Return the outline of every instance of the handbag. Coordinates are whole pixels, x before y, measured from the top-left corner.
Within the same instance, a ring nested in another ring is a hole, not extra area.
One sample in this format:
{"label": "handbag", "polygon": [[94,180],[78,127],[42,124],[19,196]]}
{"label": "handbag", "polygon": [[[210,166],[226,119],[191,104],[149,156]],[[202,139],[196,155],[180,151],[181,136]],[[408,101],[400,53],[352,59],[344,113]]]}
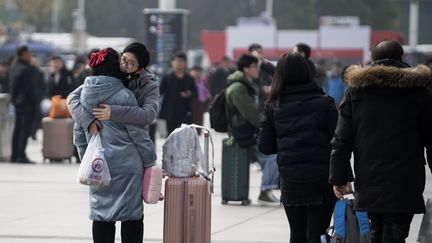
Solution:
{"label": "handbag", "polygon": [[151,167],[145,168],[144,172],[143,181],[143,201],[148,204],[156,204],[161,198],[162,176],[162,171],[161,167],[157,166],[153,166]]}
{"label": "handbag", "polygon": [[51,98],[51,106],[49,112],[49,117],[52,118],[67,118],[71,117],[71,115],[67,107],[67,100],[62,98],[62,96],[60,95],[56,95]]}

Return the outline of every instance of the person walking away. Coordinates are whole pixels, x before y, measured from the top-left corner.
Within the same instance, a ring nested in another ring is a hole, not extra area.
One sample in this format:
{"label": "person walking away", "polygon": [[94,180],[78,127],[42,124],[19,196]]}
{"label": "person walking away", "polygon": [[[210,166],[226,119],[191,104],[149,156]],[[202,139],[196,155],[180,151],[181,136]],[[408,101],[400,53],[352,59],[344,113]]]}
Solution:
{"label": "person walking away", "polygon": [[[89,186],[90,198],[90,218],[93,222],[92,225],[93,243],[115,243],[115,221],[121,221],[121,237],[123,243],[141,243],[143,239],[143,214],[142,185],[144,169],[154,165],[156,158],[155,149],[146,129],[140,126],[105,120],[101,121],[103,128],[98,131],[100,135],[106,161],[112,178],[110,184],[101,188],[96,186]],[[110,48],[105,48],[91,57],[89,65],[92,69],[92,76],[87,77],[83,86],[80,101],[85,110],[91,110],[103,103],[114,105],[139,106],[133,93],[123,85],[121,78],[127,77],[119,68],[119,56],[116,51]],[[75,126],[74,131],[75,140],[89,142],[92,135],[91,131],[85,130],[85,134],[80,130],[75,130]],[[84,155],[85,146],[77,146],[81,157]]]}
{"label": "person walking away", "polygon": [[211,96],[214,97],[223,89],[226,87],[226,83],[228,75],[232,73],[231,67],[232,65],[232,60],[228,56],[224,56],[222,60],[214,72],[210,73],[208,77],[208,85]]}
{"label": "person walking away", "polygon": [[327,80],[325,84],[325,91],[329,96],[333,97],[337,105],[340,104],[341,101],[343,97],[345,90],[345,85],[342,79],[342,65],[340,62],[336,61],[332,63],[331,70],[330,70],[327,76]]}
{"label": "person walking away", "polygon": [[317,74],[317,70],[315,65],[313,61],[310,58],[312,51],[311,47],[308,45],[304,43],[299,43],[293,48],[293,52],[297,52],[301,54],[306,60],[308,64],[309,69],[313,78],[315,79]]}
{"label": "person walking away", "polygon": [[163,77],[160,84],[160,94],[163,96],[159,118],[166,120],[168,135],[183,123],[191,125],[193,116],[192,105],[192,100],[196,97],[197,91],[193,77],[186,72],[186,63],[187,59],[185,53],[179,52],[174,55],[174,56],[171,62],[172,70],[165,75]]}
{"label": "person walking away", "polygon": [[[429,87],[431,83],[431,71],[424,64],[413,68],[402,61],[403,49],[398,42],[391,40],[385,40],[373,46],[371,50],[371,63],[364,66],[353,65],[348,67],[344,73],[344,79],[348,87],[339,109],[339,117],[335,135],[332,141],[332,148],[329,181],[333,186],[336,197],[341,197],[352,190],[351,181],[355,183],[354,200],[354,209],[367,211],[371,224],[371,243],[403,243],[408,236],[410,225],[414,214],[425,213],[425,207],[423,193],[425,186],[425,147],[427,159],[432,158],[432,93]],[[354,157],[354,178],[350,163],[351,153]],[[432,169],[432,162],[428,160],[430,169]]]}
{"label": "person walking away", "polygon": [[31,65],[32,52],[27,46],[22,46],[17,49],[17,60],[11,67],[10,72],[11,94],[11,101],[15,108],[15,116],[16,114],[12,143],[12,149],[11,162],[20,163],[34,163],[28,159],[25,152],[28,138],[30,135],[35,112],[39,108],[37,98],[35,93],[34,80],[35,69]]}
{"label": "person walking away", "polygon": [[320,235],[324,235],[330,221],[336,198],[333,194],[332,187],[328,182],[331,146],[330,142],[333,136],[337,120],[337,110],[333,99],[325,94],[315,82],[308,68],[308,62],[301,54],[293,52],[282,55],[277,64],[271,90],[270,97],[261,120],[258,141],[259,150],[265,154],[272,154],[277,153],[277,163],[281,178],[281,202],[284,207],[290,227],[290,243],[305,242],[320,242]]}
{"label": "person walking away", "polygon": [[[197,95],[193,100],[193,106],[192,104],[193,111],[193,123],[199,125],[203,126],[203,118],[204,114],[207,110],[208,104],[211,99],[211,97],[209,91],[208,91],[206,82],[205,78],[202,73],[203,71],[201,66],[193,66],[190,72],[190,75],[194,78],[195,84],[197,91]],[[201,132],[200,128],[199,130],[199,134]]]}
{"label": "person walking away", "polygon": [[48,97],[50,98],[55,95],[61,95],[65,99],[69,94],[71,92],[75,89],[74,84],[74,78],[72,72],[66,69],[64,62],[60,56],[54,56],[50,58],[49,63],[51,70],[48,80]]}
{"label": "person walking away", "polygon": [[258,150],[256,143],[256,135],[258,131],[259,123],[259,108],[256,99],[256,85],[254,82],[259,76],[258,63],[258,59],[250,54],[243,54],[238,61],[238,71],[228,76],[228,86],[226,90],[226,99],[228,112],[230,116],[229,121],[228,134],[233,137],[235,142],[241,146],[249,149],[251,156],[256,158],[262,169],[262,176],[261,180],[260,193],[258,197],[258,202],[267,205],[279,205],[279,199],[275,197],[272,190],[279,188],[279,176],[275,156],[271,157],[265,155]]}

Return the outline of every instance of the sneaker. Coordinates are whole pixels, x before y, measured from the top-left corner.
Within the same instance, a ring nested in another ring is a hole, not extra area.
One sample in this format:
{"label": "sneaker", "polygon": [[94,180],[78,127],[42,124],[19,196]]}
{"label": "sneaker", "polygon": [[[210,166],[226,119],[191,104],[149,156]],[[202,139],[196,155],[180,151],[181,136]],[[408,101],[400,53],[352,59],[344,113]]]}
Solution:
{"label": "sneaker", "polygon": [[267,190],[265,190],[260,192],[260,194],[258,198],[258,202],[261,204],[269,206],[279,206],[280,204],[280,200],[275,196],[274,195],[271,189]]}

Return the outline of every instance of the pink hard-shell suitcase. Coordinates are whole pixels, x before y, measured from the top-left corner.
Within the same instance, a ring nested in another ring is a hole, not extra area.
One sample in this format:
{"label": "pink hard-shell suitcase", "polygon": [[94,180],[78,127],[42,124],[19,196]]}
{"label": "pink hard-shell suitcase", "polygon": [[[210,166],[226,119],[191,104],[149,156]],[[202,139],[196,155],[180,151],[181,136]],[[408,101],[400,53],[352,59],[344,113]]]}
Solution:
{"label": "pink hard-shell suitcase", "polygon": [[[163,243],[211,243],[211,204],[212,180],[207,179],[202,176],[188,178],[167,178],[165,185],[164,214]],[[204,150],[205,158],[208,163],[208,145],[209,133],[204,131]]]}

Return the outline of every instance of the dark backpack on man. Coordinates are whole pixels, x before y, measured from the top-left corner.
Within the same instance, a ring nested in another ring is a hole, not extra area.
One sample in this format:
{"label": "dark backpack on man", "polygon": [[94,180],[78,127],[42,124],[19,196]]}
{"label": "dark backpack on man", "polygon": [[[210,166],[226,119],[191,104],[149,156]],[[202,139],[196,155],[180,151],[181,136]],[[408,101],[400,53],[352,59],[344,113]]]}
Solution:
{"label": "dark backpack on man", "polygon": [[218,132],[227,132],[228,130],[228,123],[229,121],[227,116],[226,105],[226,100],[225,89],[223,89],[215,96],[209,107],[210,123],[211,128]]}
{"label": "dark backpack on man", "polygon": [[[209,107],[210,123],[211,128],[218,132],[228,132],[228,129],[232,113],[233,115],[237,111],[230,110],[227,103],[226,99],[225,88],[217,94],[211,103]],[[256,142],[256,135],[257,131],[252,125],[247,122],[232,129],[231,130],[231,134],[236,142],[242,147],[248,147],[254,145]]]}

